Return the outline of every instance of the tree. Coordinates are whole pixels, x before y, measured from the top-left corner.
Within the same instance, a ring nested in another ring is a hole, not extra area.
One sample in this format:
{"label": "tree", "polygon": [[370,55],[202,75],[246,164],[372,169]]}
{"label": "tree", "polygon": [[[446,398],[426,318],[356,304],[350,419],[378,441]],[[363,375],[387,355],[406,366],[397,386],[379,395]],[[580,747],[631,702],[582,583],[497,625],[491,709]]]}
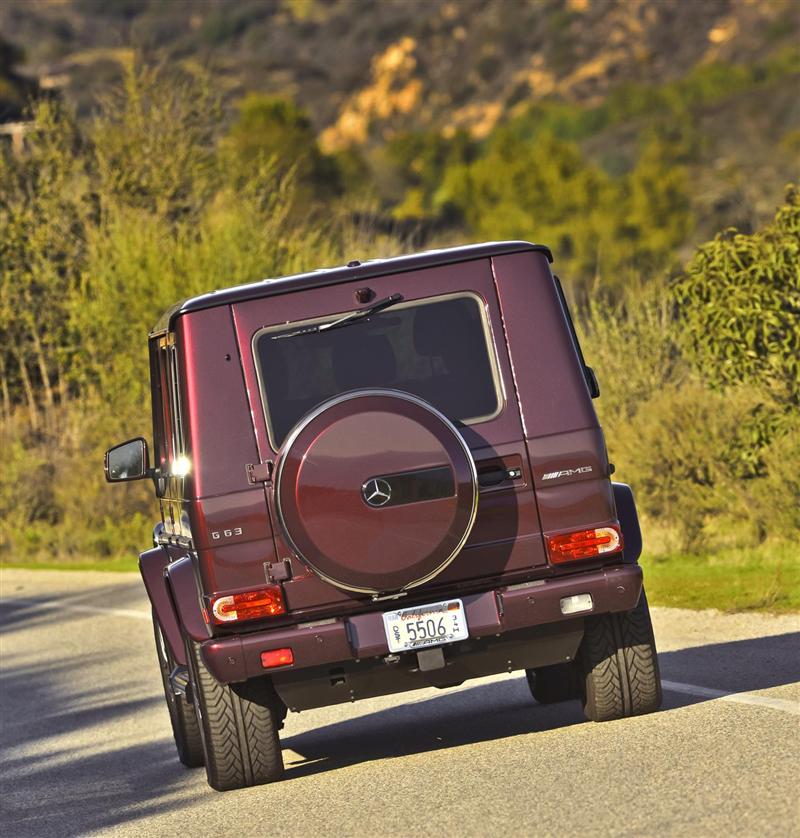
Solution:
{"label": "tree", "polygon": [[254,166],[272,161],[278,174],[284,174],[291,170],[298,188],[309,202],[315,195],[331,196],[339,191],[339,173],[334,159],[322,154],[318,146],[315,132],[307,114],[288,99],[251,92],[238,103],[238,115],[222,142],[222,150],[230,165],[233,178],[246,181]]}
{"label": "tree", "polygon": [[24,161],[0,156],[0,354],[0,369],[4,412],[8,415],[14,402],[26,404],[31,429],[37,430],[42,422],[52,418],[53,404],[63,399],[66,389],[65,366],[72,342],[69,338],[69,306],[86,259],[82,226],[85,213],[86,183],[82,157],[76,154],[78,139],[75,127],[59,106],[43,101],[34,110],[35,133]]}
{"label": "tree", "polygon": [[731,228],[700,248],[672,289],[679,308],[685,351],[705,379],[717,385],[745,382],[770,386],[778,398],[795,405],[800,404],[800,188],[796,184],[787,188],[785,204],[777,210],[773,223],[749,236]]}
{"label": "tree", "polygon": [[39,94],[38,83],[19,75],[14,68],[24,60],[24,53],[18,46],[7,41],[0,36],[0,122],[13,121],[20,119],[28,99]]}

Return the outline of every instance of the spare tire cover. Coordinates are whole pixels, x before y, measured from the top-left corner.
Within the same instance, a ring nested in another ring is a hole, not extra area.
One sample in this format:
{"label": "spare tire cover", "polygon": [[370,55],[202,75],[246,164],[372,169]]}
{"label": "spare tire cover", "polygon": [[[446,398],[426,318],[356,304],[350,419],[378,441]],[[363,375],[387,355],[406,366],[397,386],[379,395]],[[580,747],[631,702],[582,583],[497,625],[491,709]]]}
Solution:
{"label": "spare tire cover", "polygon": [[371,389],[350,392],[331,399],[304,417],[288,436],[278,455],[275,477],[275,497],[279,521],[293,549],[320,577],[343,589],[374,594],[398,591],[419,585],[433,578],[453,560],[469,536],[477,513],[478,491],[475,465],[467,445],[454,425],[427,402],[401,391]]}

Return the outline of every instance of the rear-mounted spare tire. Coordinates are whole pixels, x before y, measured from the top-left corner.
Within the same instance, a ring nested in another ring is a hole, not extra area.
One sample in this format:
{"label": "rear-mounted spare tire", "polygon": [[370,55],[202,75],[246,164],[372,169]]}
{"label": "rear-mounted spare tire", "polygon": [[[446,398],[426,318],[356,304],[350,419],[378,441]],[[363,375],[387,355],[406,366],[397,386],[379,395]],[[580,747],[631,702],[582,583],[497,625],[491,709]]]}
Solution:
{"label": "rear-mounted spare tire", "polygon": [[418,586],[433,578],[452,562],[470,535],[477,511],[478,495],[476,468],[469,449],[455,426],[427,402],[401,391],[370,389],[339,395],[311,411],[290,433],[279,454],[275,474],[276,506],[281,527],[297,555],[325,580],[345,590],[375,594],[391,593]]}

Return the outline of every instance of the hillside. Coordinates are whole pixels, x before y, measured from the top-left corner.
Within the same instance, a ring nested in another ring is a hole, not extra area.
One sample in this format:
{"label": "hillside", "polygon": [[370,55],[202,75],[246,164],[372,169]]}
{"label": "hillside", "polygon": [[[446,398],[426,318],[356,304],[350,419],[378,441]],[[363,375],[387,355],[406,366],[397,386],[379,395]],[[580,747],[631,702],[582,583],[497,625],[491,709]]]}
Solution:
{"label": "hillside", "polygon": [[[633,170],[653,129],[674,146],[668,163],[685,167],[690,215],[672,244],[686,257],[693,246],[725,226],[753,229],[768,218],[788,181],[796,177],[800,143],[800,105],[795,91],[800,84],[800,5],[794,0],[658,0],[383,0],[365,3],[352,0],[189,0],[167,3],[150,0],[8,0],[0,5],[0,35],[26,56],[5,72],[18,89],[21,77],[58,91],[84,115],[91,113],[105,90],[119,81],[137,57],[194,75],[206,73],[225,104],[223,124],[229,123],[242,96],[251,91],[286,97],[307,112],[321,152],[336,157],[347,192],[370,199],[378,214],[425,242],[509,233],[473,219],[444,186],[449,168],[481,157],[510,123],[516,141],[529,145],[545,128],[561,140],[578,142],[584,160],[614,178]],[[538,218],[520,223],[539,228]],[[14,113],[24,98],[16,94]]]}
{"label": "hillside", "polygon": [[509,107],[551,95],[582,103],[598,101],[611,87],[627,81],[660,82],[681,77],[697,64],[718,61],[746,63],[760,60],[784,44],[796,45],[800,27],[800,7],[792,0],[708,0],[704,2],[625,0],[389,0],[367,3],[341,0],[184,0],[172,4],[143,0],[6,0],[0,7],[0,32],[26,49],[28,72],[64,83],[70,96],[87,108],[94,92],[115,74],[115,66],[130,60],[132,49],[210,68],[221,88],[233,95],[255,89],[291,95],[309,110],[319,131],[329,127],[330,144],[384,137],[393,129],[467,127],[478,134],[485,133]]}
{"label": "hillside", "polygon": [[6,0],[0,7],[0,32],[26,49],[28,71],[65,84],[69,96],[87,108],[98,87],[115,75],[115,66],[130,60],[132,49],[210,68],[218,85],[232,96],[253,89],[289,94],[309,110],[319,131],[326,129],[329,145],[386,137],[393,129],[466,127],[478,135],[486,133],[507,110],[523,102],[554,96],[579,103],[596,102],[614,86],[626,82],[662,82],[681,77],[699,63],[718,61],[745,63],[757,62],[784,44],[797,45],[800,11],[794,0],[707,0],[703,2],[627,0],[389,0],[362,2],[350,0],[190,0],[168,3],[146,0]]}

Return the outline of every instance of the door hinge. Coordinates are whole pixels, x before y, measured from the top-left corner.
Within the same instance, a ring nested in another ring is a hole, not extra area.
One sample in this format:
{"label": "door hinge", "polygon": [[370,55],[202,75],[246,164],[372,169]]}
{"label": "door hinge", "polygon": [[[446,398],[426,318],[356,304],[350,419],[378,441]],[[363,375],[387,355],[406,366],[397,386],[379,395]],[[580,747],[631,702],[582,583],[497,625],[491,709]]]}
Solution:
{"label": "door hinge", "polygon": [[268,582],[274,583],[278,582],[287,581],[292,578],[292,571],[290,559],[282,559],[284,560],[273,562],[264,562],[265,574]]}
{"label": "door hinge", "polygon": [[247,479],[250,484],[255,484],[265,482],[270,482],[272,478],[273,466],[273,461],[260,462],[255,464],[246,464]]}

